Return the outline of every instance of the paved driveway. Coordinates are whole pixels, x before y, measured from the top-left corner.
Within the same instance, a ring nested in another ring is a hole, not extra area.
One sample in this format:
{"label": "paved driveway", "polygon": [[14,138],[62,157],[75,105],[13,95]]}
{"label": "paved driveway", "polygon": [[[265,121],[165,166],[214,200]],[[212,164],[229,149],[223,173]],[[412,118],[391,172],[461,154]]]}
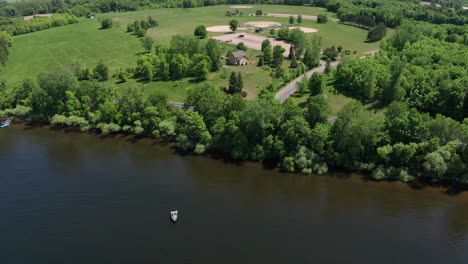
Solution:
{"label": "paved driveway", "polygon": [[[275,99],[281,102],[282,103],[299,89],[298,83],[302,81],[304,77],[305,76],[301,76],[295,79],[284,87],[275,95]],[[321,60],[320,62],[320,66],[314,68],[306,73],[307,78],[311,78],[312,74],[317,72],[322,73],[324,72],[326,64],[326,61]],[[331,67],[336,67],[339,63],[335,61],[336,62],[331,62]]]}

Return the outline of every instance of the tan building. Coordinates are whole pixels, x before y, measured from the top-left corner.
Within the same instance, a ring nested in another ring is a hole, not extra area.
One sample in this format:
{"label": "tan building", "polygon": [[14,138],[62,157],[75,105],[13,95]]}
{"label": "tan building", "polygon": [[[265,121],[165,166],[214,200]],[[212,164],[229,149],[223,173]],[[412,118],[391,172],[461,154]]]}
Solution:
{"label": "tan building", "polygon": [[238,51],[231,52],[229,53],[228,62],[231,65],[236,65],[240,66],[242,65],[246,65],[248,62],[247,56],[245,52],[241,50],[236,50]]}

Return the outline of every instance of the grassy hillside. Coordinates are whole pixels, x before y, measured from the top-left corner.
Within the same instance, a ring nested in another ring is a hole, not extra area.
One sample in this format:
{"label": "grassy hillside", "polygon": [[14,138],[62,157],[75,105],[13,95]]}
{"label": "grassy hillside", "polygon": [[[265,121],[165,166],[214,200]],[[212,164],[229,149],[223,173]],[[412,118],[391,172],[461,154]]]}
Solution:
{"label": "grassy hillside", "polygon": [[57,69],[71,67],[72,64],[79,63],[85,66],[89,66],[94,67],[99,60],[103,60],[111,69],[115,69],[119,67],[134,65],[136,60],[135,54],[142,50],[140,42],[135,37],[129,37],[121,28],[114,28],[106,30],[98,30],[100,26],[96,20],[86,19],[82,19],[79,23],[50,29],[46,30],[14,37],[13,44],[10,50],[10,55],[6,67],[2,70],[1,77],[6,80],[8,84],[16,84],[26,77],[35,78],[40,72],[56,70]]}
{"label": "grassy hillside", "polygon": [[[97,18],[110,17],[114,20],[114,27],[106,30],[99,30],[100,25],[98,20],[82,18],[79,23],[14,37],[13,45],[10,50],[9,61],[0,74],[0,78],[6,81],[7,85],[17,85],[26,77],[35,79],[38,73],[64,68],[71,68],[73,64],[79,64],[85,67],[93,67],[100,60],[110,67],[111,73],[121,67],[131,67],[135,65],[138,54],[142,49],[140,42],[136,37],[126,33],[126,25],[135,20],[151,16],[159,22],[159,27],[149,30],[148,35],[155,39],[156,43],[167,44],[172,36],[176,34],[192,34],[195,27],[202,24],[206,26],[227,25],[229,21],[235,18],[225,16],[225,12],[231,9],[227,5],[201,8],[185,9],[156,9],[122,13],[99,14]],[[378,48],[378,43],[364,43],[367,31],[361,29],[332,22],[325,24],[319,24],[310,20],[303,20],[302,26],[314,27],[320,30],[316,34],[322,36],[325,47],[342,45],[346,49],[360,53]],[[239,9],[245,16],[235,17],[241,23],[252,21],[274,21],[287,24],[288,18],[259,17],[252,17],[247,14],[254,13],[256,9],[262,9],[264,13],[287,13],[309,15],[315,15],[326,12],[322,9],[311,7],[257,5],[252,9]],[[228,67],[228,70],[243,71],[245,86],[250,98],[254,98],[262,86],[271,80],[268,71],[256,70],[255,65],[250,65],[246,67]],[[137,83],[147,88],[160,90],[169,95],[170,100],[179,101],[184,99],[188,88],[194,84],[187,80],[183,80],[176,82],[161,82]],[[228,80],[221,77],[221,72],[209,74],[209,81],[218,87],[227,85]],[[234,47],[224,45],[226,51]],[[137,84],[136,80],[130,80],[130,84]]]}

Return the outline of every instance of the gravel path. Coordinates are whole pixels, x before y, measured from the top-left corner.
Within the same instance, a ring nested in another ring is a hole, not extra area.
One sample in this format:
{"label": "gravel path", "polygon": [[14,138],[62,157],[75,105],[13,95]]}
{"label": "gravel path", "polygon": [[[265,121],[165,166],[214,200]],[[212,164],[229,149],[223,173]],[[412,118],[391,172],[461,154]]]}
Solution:
{"label": "gravel path", "polygon": [[[282,103],[299,89],[298,83],[303,80],[304,76],[301,76],[295,79],[284,87],[275,95],[275,99],[281,102]],[[320,66],[314,68],[306,73],[307,78],[310,78],[313,74],[317,72],[322,73],[324,72],[326,64],[326,61],[321,60],[320,62]],[[331,63],[331,67],[335,67],[339,64],[336,61]]]}

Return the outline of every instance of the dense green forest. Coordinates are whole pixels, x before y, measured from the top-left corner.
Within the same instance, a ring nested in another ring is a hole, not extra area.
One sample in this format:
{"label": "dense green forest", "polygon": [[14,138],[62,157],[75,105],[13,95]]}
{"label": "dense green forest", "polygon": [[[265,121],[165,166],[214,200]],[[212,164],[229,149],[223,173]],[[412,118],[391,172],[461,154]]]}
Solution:
{"label": "dense green forest", "polygon": [[[363,26],[372,27],[377,23],[382,22],[389,27],[395,27],[401,24],[404,19],[412,19],[418,21],[424,21],[439,24],[451,24],[462,25],[466,24],[468,16],[468,11],[463,9],[462,1],[458,0],[433,1],[434,5],[420,5],[418,0],[313,0],[312,4],[316,6],[325,7],[328,11],[336,13],[342,22],[350,21]],[[440,6],[434,4],[440,1]]]}
{"label": "dense green forest", "polygon": [[393,37],[382,44],[383,49],[378,55],[361,59],[348,57],[337,68],[335,89],[364,102],[371,102],[380,105],[387,105],[396,100],[405,102],[409,106],[432,115],[441,114],[459,121],[467,117],[468,105],[468,96],[467,92],[468,84],[468,35],[464,28],[453,26],[444,27],[421,23],[406,23],[400,26]]}

